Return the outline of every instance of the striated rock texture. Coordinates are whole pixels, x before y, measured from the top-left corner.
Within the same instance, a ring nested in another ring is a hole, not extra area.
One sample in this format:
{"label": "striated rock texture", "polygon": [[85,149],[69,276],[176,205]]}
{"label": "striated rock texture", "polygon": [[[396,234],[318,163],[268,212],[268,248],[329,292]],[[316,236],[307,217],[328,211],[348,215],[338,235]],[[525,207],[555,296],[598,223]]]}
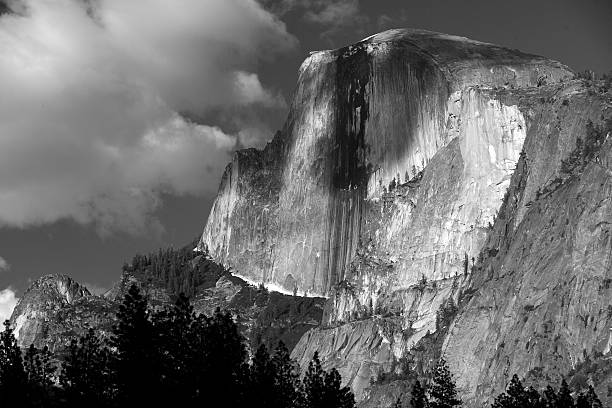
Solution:
{"label": "striated rock texture", "polygon": [[[338,50],[312,53],[300,69],[297,89],[285,127],[263,151],[238,152],[225,173],[218,196],[198,246],[238,274],[259,282],[328,297],[321,327],[306,333],[291,354],[304,366],[318,350],[326,367],[336,367],[364,404],[380,400],[370,382],[382,372],[402,372],[403,366],[421,375],[442,354],[448,359],[468,406],[478,406],[502,390],[514,372],[538,386],[584,369],[584,360],[606,359],[611,349],[610,274],[608,230],[607,143],[602,140],[589,149],[600,153],[579,165],[571,165],[579,138],[586,141],[588,118],[601,128],[610,114],[609,87],[577,80],[569,69],[556,61],[458,37],[416,30],[391,30]],[[601,388],[609,380],[601,372],[596,376],[581,375]]]}
{"label": "striated rock texture", "polygon": [[[560,382],[562,377],[570,377],[578,387],[593,383],[604,402],[612,403],[612,364],[610,350],[612,343],[612,183],[612,92],[602,84],[576,81],[563,86],[550,86],[535,90],[493,92],[488,93],[506,104],[516,104],[524,114],[529,128],[522,155],[511,180],[506,199],[486,242],[486,247],[472,274],[470,288],[450,329],[442,347],[466,400],[474,404],[485,402],[508,382],[513,373],[518,373],[536,386],[542,386],[547,381]],[[573,374],[586,362],[599,360],[608,367],[600,372],[582,372],[582,381]]]}
{"label": "striated rock texture", "polygon": [[[401,289],[415,283],[424,272],[431,279],[447,278],[463,271],[463,258],[477,255],[484,238],[483,228],[493,221],[525,137],[524,119],[516,107],[503,105],[468,89],[473,85],[518,87],[557,82],[572,75],[562,64],[542,58],[463,38],[415,30],[392,30],[369,38],[357,44],[337,50],[313,53],[301,66],[294,99],[285,127],[263,151],[249,150],[238,152],[225,172],[217,198],[198,247],[209,251],[213,258],[252,280],[277,285],[289,290],[327,296],[344,277],[359,248],[367,248],[367,239],[377,239],[377,249],[386,253],[396,272],[394,286]],[[422,188],[396,204],[383,231],[374,229],[385,190],[413,179],[443,148],[452,164],[430,175]],[[444,176],[450,174],[454,177],[448,183]],[[423,231],[423,224],[434,226]],[[413,207],[419,199],[424,205]]]}

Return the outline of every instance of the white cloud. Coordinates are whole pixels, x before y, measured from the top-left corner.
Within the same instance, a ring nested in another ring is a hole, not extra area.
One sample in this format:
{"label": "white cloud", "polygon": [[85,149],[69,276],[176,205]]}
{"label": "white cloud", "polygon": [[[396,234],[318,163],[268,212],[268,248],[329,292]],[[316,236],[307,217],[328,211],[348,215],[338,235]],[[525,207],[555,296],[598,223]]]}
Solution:
{"label": "white cloud", "polygon": [[8,263],[4,258],[0,257],[0,272],[5,271],[9,269],[10,269],[10,265]]}
{"label": "white cloud", "polygon": [[19,299],[15,297],[15,293],[10,287],[0,291],[0,331],[3,330],[3,324],[5,320],[9,319],[18,300]]}
{"label": "white cloud", "polygon": [[84,224],[94,224],[102,234],[118,230],[134,233],[158,232],[162,227],[152,216],[160,204],[161,194],[212,194],[216,189],[219,177],[241,133],[227,134],[217,127],[195,124],[181,118],[176,112],[204,112],[210,109],[248,109],[255,105],[267,108],[284,107],[284,102],[278,94],[264,86],[255,72],[258,64],[295,47],[295,41],[282,23],[253,0],[104,0],[84,2],[80,0],[24,0],[11,3],[24,15],[3,15],[0,19],[0,87],[4,96],[0,100],[0,210],[0,225],[24,227],[70,218]]}

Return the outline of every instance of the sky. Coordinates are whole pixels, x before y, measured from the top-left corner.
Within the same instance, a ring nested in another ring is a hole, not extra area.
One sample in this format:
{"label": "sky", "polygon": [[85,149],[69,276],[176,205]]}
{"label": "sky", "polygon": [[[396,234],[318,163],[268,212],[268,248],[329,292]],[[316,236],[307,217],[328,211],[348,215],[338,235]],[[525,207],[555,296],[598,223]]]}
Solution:
{"label": "sky", "polygon": [[99,294],[120,277],[121,266],[135,254],[189,243],[202,232],[224,168],[237,148],[262,147],[283,124],[296,82],[298,67],[309,51],[341,47],[388,28],[413,27],[469,37],[556,59],[579,71],[590,69],[600,73],[612,71],[612,4],[607,0],[519,0],[513,1],[479,0],[258,0],[0,0],[0,237],[0,320],[9,315],[16,301],[32,281],[48,273],[67,274]]}

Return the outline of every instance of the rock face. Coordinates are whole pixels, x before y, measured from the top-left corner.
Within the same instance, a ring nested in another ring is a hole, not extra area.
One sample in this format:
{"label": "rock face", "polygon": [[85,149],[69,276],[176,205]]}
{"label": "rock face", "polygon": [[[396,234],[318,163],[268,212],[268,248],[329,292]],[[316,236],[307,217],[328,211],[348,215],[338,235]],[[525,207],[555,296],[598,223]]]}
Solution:
{"label": "rock face", "polygon": [[[380,209],[384,192],[393,184],[403,184],[414,178],[442,150],[449,150],[447,159],[454,159],[453,165],[442,170],[455,176],[449,184],[440,173],[433,175],[419,196],[412,196],[402,203],[378,238],[387,247],[400,279],[396,285],[403,288],[421,278],[421,270],[435,279],[452,276],[461,269],[465,254],[476,255],[485,236],[479,230],[490,223],[499,206],[525,137],[524,119],[515,107],[502,105],[468,89],[472,86],[531,86],[570,77],[571,73],[561,64],[542,58],[463,38],[412,30],[393,30],[369,38],[355,45],[337,50],[312,53],[300,68],[297,90],[285,127],[263,151],[247,150],[238,153],[224,174],[218,196],[199,244],[200,249],[207,249],[215,259],[253,280],[320,295],[329,295],[334,285],[342,281],[359,247],[364,247],[371,213]],[[445,208],[425,207],[417,209],[424,216],[412,216],[413,206],[417,199],[444,201]],[[416,222],[432,223],[435,228],[406,238],[404,232]],[[439,191],[457,197],[435,198]]]}
{"label": "rock face", "polygon": [[102,332],[109,331],[115,311],[113,303],[106,299],[93,295],[84,287],[65,275],[47,275],[34,282],[20,299],[15,308],[11,317],[11,323],[20,346],[26,347],[32,344],[40,348],[47,344],[52,352],[61,352],[65,346],[69,344],[71,337],[84,335],[88,327],[96,327]]}
{"label": "rock face", "polygon": [[[338,50],[312,53],[300,67],[297,89],[285,127],[263,151],[250,150],[238,152],[224,174],[219,193],[198,246],[242,277],[289,290],[328,297],[321,327],[306,333],[291,354],[304,366],[318,350],[326,367],[336,367],[361,400],[370,401],[377,390],[369,384],[380,372],[401,370],[397,361],[406,360],[411,369],[421,373],[442,354],[447,358],[468,406],[478,406],[502,390],[514,372],[537,384],[547,378],[556,380],[589,358],[610,357],[610,281],[609,195],[608,138],[593,145],[587,162],[572,166],[578,139],[587,140],[587,119],[600,126],[611,116],[609,88],[573,79],[573,73],[559,62],[459,37],[416,30],[391,30]],[[588,379],[602,388],[607,379]]]}
{"label": "rock face", "polygon": [[[478,291],[467,296],[445,339],[443,349],[468,401],[483,401],[506,384],[515,372],[538,386],[548,379],[557,382],[586,360],[604,360],[609,368],[612,322],[612,241],[611,236],[612,206],[610,202],[612,177],[612,94],[596,84],[573,83],[562,86],[547,87],[537,90],[492,93],[506,104],[514,103],[525,113],[528,130],[523,152],[512,178],[505,202],[489,235],[481,259],[473,270],[471,288]],[[612,403],[612,368],[605,377],[597,378],[590,372],[587,380],[594,383],[601,398]]]}

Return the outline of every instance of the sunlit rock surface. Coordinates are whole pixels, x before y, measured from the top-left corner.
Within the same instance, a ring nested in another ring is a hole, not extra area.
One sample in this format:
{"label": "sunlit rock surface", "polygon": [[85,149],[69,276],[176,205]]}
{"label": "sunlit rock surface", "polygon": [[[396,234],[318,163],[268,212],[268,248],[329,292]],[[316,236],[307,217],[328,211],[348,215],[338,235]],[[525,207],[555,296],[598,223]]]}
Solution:
{"label": "sunlit rock surface", "polygon": [[[292,353],[304,367],[317,350],[327,367],[335,366],[359,398],[365,398],[371,379],[407,355],[424,336],[437,331],[437,311],[457,305],[475,282],[468,276],[496,225],[496,219],[534,122],[533,113],[520,99],[522,90],[561,89],[574,75],[568,68],[555,61],[463,38],[417,30],[390,30],[339,50],[315,52],[300,67],[297,89],[285,127],[263,151],[239,151],[223,177],[219,193],[198,247],[209,251],[213,258],[252,280],[329,298],[321,327],[305,334]],[[531,100],[548,97],[536,92],[522,96]],[[464,376],[457,361],[453,360],[455,373]],[[474,330],[464,338],[484,335]]]}
{"label": "sunlit rock surface", "polygon": [[[505,191],[502,184],[511,173],[523,143],[525,132],[522,115],[513,106],[504,106],[467,89],[474,85],[518,87],[558,81],[571,75],[565,67],[554,61],[463,38],[415,30],[391,30],[340,50],[315,52],[302,64],[293,103],[285,127],[263,151],[250,150],[238,152],[224,174],[219,193],[199,244],[199,249],[207,249],[215,259],[254,280],[282,285],[286,290],[325,295],[341,280],[360,246],[369,213],[391,183],[405,183],[426,167],[435,154],[455,139],[456,165],[461,174],[448,193],[471,203],[466,208],[461,202],[445,200],[443,213],[436,209],[418,209],[435,213],[437,227],[445,231],[440,237],[435,231],[415,238],[428,246],[415,249],[421,259],[398,259],[396,268],[399,287],[413,283],[424,273],[434,279],[454,275],[461,266],[465,253],[474,254],[478,251],[478,229],[492,221]],[[403,254],[410,242],[394,242],[406,226],[419,221],[410,215],[412,205],[407,201],[379,241]],[[436,188],[446,190],[445,180],[432,180],[423,193],[423,200],[431,200]]]}
{"label": "sunlit rock surface", "polygon": [[[491,96],[506,104],[516,104],[525,116],[527,131],[523,154],[512,177],[505,201],[471,277],[470,291],[463,300],[458,314],[451,326],[442,348],[466,400],[475,406],[491,399],[491,395],[500,391],[515,372],[526,377],[526,382],[538,387],[550,382],[559,383],[562,377],[567,378],[572,386],[581,387],[592,384],[606,407],[612,402],[612,356],[610,352],[612,321],[612,145],[612,93],[604,84],[574,81],[562,86],[549,86],[529,90],[490,92]],[[578,144],[589,147],[593,154],[582,162],[571,157]],[[598,127],[601,140],[594,144],[586,130],[589,119]]]}

